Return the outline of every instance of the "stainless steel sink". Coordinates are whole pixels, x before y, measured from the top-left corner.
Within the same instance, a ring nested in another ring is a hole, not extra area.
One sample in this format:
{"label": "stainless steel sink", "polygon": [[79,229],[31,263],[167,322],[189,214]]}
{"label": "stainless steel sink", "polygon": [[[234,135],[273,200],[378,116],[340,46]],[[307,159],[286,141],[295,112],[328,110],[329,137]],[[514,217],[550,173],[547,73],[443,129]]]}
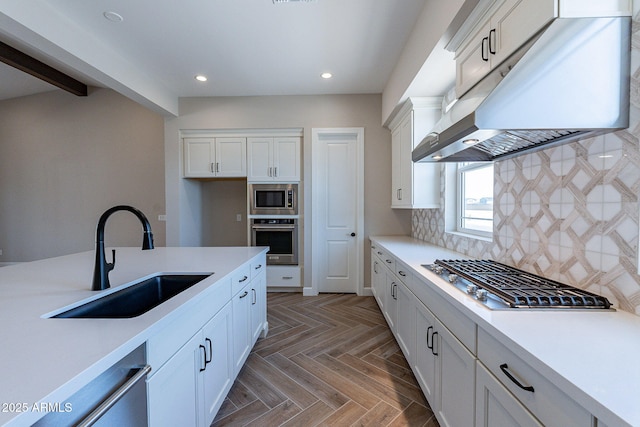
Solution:
{"label": "stainless steel sink", "polygon": [[115,292],[52,316],[52,318],[129,318],[141,315],[208,277],[211,274],[160,274],[133,284]]}

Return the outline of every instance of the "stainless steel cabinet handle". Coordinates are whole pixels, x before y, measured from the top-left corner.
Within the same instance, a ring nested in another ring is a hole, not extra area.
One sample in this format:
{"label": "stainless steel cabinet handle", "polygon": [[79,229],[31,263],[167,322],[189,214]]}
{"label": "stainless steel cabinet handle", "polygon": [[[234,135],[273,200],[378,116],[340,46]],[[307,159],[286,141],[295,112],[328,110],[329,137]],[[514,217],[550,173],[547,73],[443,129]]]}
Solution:
{"label": "stainless steel cabinet handle", "polygon": [[134,375],[106,399],[77,425],[79,427],[88,427],[93,425],[112,407],[135,385],[141,380],[145,378],[152,368],[149,364],[143,367]]}
{"label": "stainless steel cabinet handle", "polygon": [[216,162],[216,172],[219,173],[220,171],[219,162]]}
{"label": "stainless steel cabinet handle", "polygon": [[282,276],[282,279],[287,280],[289,280],[293,279],[293,276]]}
{"label": "stainless steel cabinet handle", "polygon": [[211,173],[215,173],[214,165],[213,161],[211,164],[210,162],[210,167]]}
{"label": "stainless steel cabinet handle", "polygon": [[400,270],[399,272],[398,270],[399,275],[405,277],[406,277],[406,273],[405,272]]}
{"label": "stainless steel cabinet handle", "polygon": [[398,189],[398,200],[402,200],[402,189]]}
{"label": "stainless steel cabinet handle", "polygon": [[278,167],[274,167],[274,177],[278,177]]}

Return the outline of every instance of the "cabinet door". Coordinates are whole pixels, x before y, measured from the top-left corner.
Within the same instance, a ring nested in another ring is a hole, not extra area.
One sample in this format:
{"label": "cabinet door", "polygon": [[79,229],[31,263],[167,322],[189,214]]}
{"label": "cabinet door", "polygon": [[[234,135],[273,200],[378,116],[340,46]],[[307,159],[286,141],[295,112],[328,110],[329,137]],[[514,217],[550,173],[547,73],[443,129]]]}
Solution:
{"label": "cabinet door", "polygon": [[460,53],[456,52],[456,94],[459,98],[485,76],[489,73],[491,66],[489,59],[489,33],[491,29],[489,22],[476,32],[462,49]]}
{"label": "cabinet door", "polygon": [[184,138],[184,177],[211,177],[215,175],[215,161],[214,138]]}
{"label": "cabinet door", "polygon": [[251,283],[251,331],[252,329],[251,338],[251,344],[253,345],[263,332],[266,320],[266,274],[263,272],[253,279]]}
{"label": "cabinet door", "polygon": [[413,112],[411,112],[402,122],[400,126],[401,141],[399,154],[401,163],[400,168],[400,183],[399,206],[411,208],[413,205],[413,169],[414,165],[411,159],[411,153],[413,149]]}
{"label": "cabinet door", "polygon": [[234,376],[238,373],[245,361],[251,349],[250,341],[251,333],[251,322],[250,318],[251,304],[251,289],[249,284],[233,297],[232,307],[233,323],[233,352]]}
{"label": "cabinet door", "polygon": [[384,305],[385,309],[383,313],[392,332],[396,334],[397,306],[397,293],[398,281],[393,274],[386,268],[386,288]]}
{"label": "cabinet door", "polygon": [[527,411],[523,405],[489,372],[486,369],[480,362],[477,362],[476,391],[476,402],[475,427],[482,427],[506,426],[521,427],[538,427],[542,426],[531,413]]}
{"label": "cabinet door", "polygon": [[557,1],[521,0],[506,0],[491,18],[491,28],[489,34],[489,44],[491,57],[491,68],[495,67],[513,53],[555,17],[558,16]]}
{"label": "cabinet door", "polygon": [[216,314],[202,329],[202,336],[206,354],[206,364],[203,372],[201,364],[197,366],[199,376],[200,404],[202,411],[203,426],[209,426],[217,413],[232,385],[233,373],[232,347],[231,343],[232,331],[232,308],[230,302]]}
{"label": "cabinet door", "polygon": [[384,272],[384,268],[380,260],[376,256],[372,256],[372,274],[371,272],[373,292],[380,309],[384,314],[384,300],[386,284],[386,277]]}
{"label": "cabinet door", "polygon": [[164,365],[147,380],[148,407],[149,421],[150,426],[164,426],[171,427],[179,425],[187,425],[194,426],[198,425],[198,397],[196,372],[202,364],[202,351],[199,346],[201,335],[199,332],[186,344]]}
{"label": "cabinet door", "polygon": [[273,140],[272,138],[248,138],[247,141],[247,169],[247,181],[268,181],[272,180],[272,150],[271,148]]}
{"label": "cabinet door", "polygon": [[416,298],[403,283],[399,283],[397,290],[397,331],[396,338],[405,355],[405,358],[411,367],[414,362],[416,323],[415,304]]}
{"label": "cabinet door", "polygon": [[247,175],[246,170],[246,138],[216,138],[215,141],[216,160],[215,165],[216,176],[221,177],[243,177]]}
{"label": "cabinet door", "polygon": [[391,207],[399,207],[402,205],[401,200],[402,176],[402,126],[400,126],[394,130],[392,134],[392,166],[391,189]]}
{"label": "cabinet door", "polygon": [[[440,416],[441,424],[448,427],[463,426],[472,426],[474,421],[474,413],[473,402],[475,398],[475,379],[476,359],[455,337],[450,331],[437,321],[436,331],[432,339],[434,350],[437,355],[438,395],[437,404],[437,410]],[[490,424],[496,426],[502,424]]]}
{"label": "cabinet door", "polygon": [[415,359],[412,367],[417,380],[420,385],[423,392],[429,403],[435,407],[436,399],[436,357],[432,350],[432,336],[436,323],[435,317],[419,300],[414,307],[416,319],[416,338]]}
{"label": "cabinet door", "polygon": [[285,138],[274,138],[273,143],[273,179],[276,181],[300,181],[300,138],[294,137],[287,137]]}

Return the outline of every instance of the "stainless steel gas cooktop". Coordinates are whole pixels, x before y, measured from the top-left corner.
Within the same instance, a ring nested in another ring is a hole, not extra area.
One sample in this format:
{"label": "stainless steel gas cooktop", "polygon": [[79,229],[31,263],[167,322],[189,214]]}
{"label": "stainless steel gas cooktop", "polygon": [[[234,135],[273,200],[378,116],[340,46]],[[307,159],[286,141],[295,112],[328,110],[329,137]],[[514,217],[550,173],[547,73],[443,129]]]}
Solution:
{"label": "stainless steel gas cooktop", "polygon": [[422,265],[448,281],[456,287],[492,309],[599,309],[603,310],[612,309],[611,304],[606,298],[581,289],[552,280],[490,260],[436,260],[434,264]]}

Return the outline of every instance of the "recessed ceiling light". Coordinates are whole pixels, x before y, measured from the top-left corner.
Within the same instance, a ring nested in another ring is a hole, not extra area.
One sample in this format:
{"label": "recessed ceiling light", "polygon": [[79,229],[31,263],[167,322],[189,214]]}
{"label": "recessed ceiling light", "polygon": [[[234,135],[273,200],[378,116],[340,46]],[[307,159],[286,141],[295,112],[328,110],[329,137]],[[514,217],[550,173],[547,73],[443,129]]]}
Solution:
{"label": "recessed ceiling light", "polygon": [[431,157],[435,160],[440,160],[444,157],[441,155],[435,155]]}
{"label": "recessed ceiling light", "polygon": [[466,139],[462,141],[464,144],[468,145],[472,145],[477,143],[480,141],[477,139],[473,138],[471,139]]}
{"label": "recessed ceiling light", "polygon": [[203,82],[205,82],[209,79],[206,76],[202,75],[196,75],[194,78],[198,81]]}
{"label": "recessed ceiling light", "polygon": [[121,15],[113,11],[106,11],[102,14],[106,19],[112,22],[122,22],[124,19]]}
{"label": "recessed ceiling light", "polygon": [[329,72],[325,72],[321,74],[321,77],[324,79],[329,79],[333,77],[332,73]]}

